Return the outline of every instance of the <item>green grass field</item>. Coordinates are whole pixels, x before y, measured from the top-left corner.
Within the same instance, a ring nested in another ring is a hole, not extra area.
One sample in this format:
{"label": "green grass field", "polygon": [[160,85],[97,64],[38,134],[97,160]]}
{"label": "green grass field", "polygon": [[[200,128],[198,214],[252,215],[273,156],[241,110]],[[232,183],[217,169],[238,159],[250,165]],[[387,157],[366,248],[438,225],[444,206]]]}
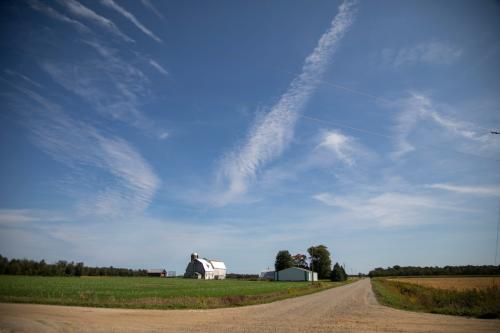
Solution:
{"label": "green grass field", "polygon": [[214,308],[264,303],[291,297],[299,296],[338,286],[346,283],[328,282],[321,282],[313,284],[305,282],[281,282],[259,281],[229,280],[196,280],[177,278],[172,279],[140,277],[52,277],[30,276],[16,276],[0,275],[0,302],[55,304],[63,305],[103,307],[175,309],[186,308]]}
{"label": "green grass field", "polygon": [[500,289],[495,286],[482,289],[452,290],[441,289],[424,286],[399,280],[390,280],[390,278],[373,278],[371,280],[373,289],[380,303],[386,305],[401,309],[415,311],[453,315],[468,316],[482,318],[500,318]]}

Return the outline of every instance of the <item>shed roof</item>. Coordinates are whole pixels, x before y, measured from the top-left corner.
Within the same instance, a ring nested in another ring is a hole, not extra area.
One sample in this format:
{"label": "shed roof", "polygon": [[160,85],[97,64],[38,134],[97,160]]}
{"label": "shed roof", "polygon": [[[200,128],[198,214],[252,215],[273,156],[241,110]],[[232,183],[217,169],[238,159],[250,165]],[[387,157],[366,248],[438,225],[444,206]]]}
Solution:
{"label": "shed roof", "polygon": [[163,273],[167,271],[164,269],[150,269],[146,271],[148,272],[146,273]]}
{"label": "shed roof", "polygon": [[291,267],[289,268],[285,268],[287,269],[280,270],[281,273],[281,271],[290,270],[299,270],[309,272],[311,272],[311,270],[306,269],[298,267]]}

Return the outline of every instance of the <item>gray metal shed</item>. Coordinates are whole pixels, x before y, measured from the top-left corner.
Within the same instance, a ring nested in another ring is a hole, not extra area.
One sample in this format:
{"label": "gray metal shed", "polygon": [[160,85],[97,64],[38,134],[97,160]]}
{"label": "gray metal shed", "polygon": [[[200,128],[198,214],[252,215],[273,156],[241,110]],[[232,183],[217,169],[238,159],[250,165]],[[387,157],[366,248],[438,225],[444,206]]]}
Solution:
{"label": "gray metal shed", "polygon": [[278,281],[318,281],[317,273],[312,271],[301,268],[296,267],[292,267],[279,271],[275,272],[275,280]]}

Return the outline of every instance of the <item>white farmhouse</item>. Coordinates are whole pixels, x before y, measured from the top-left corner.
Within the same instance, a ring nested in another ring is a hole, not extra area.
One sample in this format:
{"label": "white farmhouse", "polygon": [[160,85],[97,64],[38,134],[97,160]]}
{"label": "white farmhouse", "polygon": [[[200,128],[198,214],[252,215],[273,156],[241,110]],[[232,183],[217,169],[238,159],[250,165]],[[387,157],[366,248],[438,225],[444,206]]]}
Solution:
{"label": "white farmhouse", "polygon": [[199,258],[198,253],[192,253],[191,256],[191,260],[187,266],[185,272],[184,277],[188,278],[207,279],[225,279],[227,270],[224,262],[216,260],[211,260],[203,258]]}
{"label": "white farmhouse", "polygon": [[318,281],[317,273],[312,271],[301,268],[296,267],[292,267],[279,271],[275,272],[275,280],[278,281]]}

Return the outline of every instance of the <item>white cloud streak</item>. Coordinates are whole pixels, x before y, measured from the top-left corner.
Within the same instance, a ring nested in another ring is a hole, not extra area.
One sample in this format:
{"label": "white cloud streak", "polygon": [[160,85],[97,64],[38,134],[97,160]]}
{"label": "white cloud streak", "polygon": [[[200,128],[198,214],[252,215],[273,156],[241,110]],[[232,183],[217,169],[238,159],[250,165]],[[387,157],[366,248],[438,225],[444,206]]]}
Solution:
{"label": "white cloud streak", "polygon": [[164,19],[164,17],[162,13],[152,4],[150,0],[141,0],[141,3],[147,8],[151,11],[157,16],[162,19]]}
{"label": "white cloud streak", "polygon": [[159,72],[159,73],[164,75],[167,76],[169,75],[168,71],[158,63],[152,59],[150,59],[149,62],[149,64]]}
{"label": "white cloud streak", "polygon": [[301,74],[294,79],[288,89],[266,115],[256,121],[249,133],[246,142],[237,150],[231,153],[224,159],[222,169],[222,177],[228,181],[228,190],[220,199],[219,204],[225,204],[246,193],[249,184],[256,176],[258,169],[281,154],[289,143],[292,137],[295,124],[299,114],[311,96],[317,84],[318,80],[324,72],[332,56],[337,49],[340,42],[353,22],[356,10],[354,1],[345,1],[339,8],[339,12],[332,21],[329,30],[323,34],[314,50],[305,60]]}
{"label": "white cloud streak", "polygon": [[500,197],[500,187],[496,186],[466,186],[450,184],[442,183],[435,183],[437,184],[432,184],[425,186],[429,188],[447,191],[455,193],[467,195],[484,196],[493,196]]}
{"label": "white cloud streak", "polygon": [[[147,135],[163,140],[169,135],[165,129],[160,128],[147,118],[140,109],[141,100],[151,97],[150,80],[133,61],[125,60],[115,48],[107,47],[108,43],[78,21],[71,19],[40,2],[36,0],[28,0],[32,8],[54,19],[72,24],[82,37],[80,41],[90,47],[97,52],[98,56],[90,56],[86,54],[81,58],[71,62],[66,59],[60,62],[56,61],[38,61],[41,67],[52,79],[63,87],[79,96],[102,115],[112,119],[121,121],[146,132]],[[139,61],[153,67],[163,75],[168,75],[167,70],[150,58],[142,55],[138,52],[134,52]],[[73,0],[62,3],[73,9],[95,18],[93,15]]]}
{"label": "white cloud streak", "polygon": [[19,108],[28,120],[27,125],[33,134],[32,138],[35,144],[43,151],[58,161],[77,171],[85,167],[87,175],[92,169],[107,173],[110,181],[94,184],[92,193],[84,198],[79,205],[80,213],[87,215],[117,215],[141,212],[149,206],[161,182],[151,167],[136,149],[123,139],[115,136],[108,136],[94,126],[74,119],[62,110],[60,106],[50,101],[29,89],[14,86],[24,97],[17,100]]}
{"label": "white cloud streak", "polygon": [[137,28],[157,42],[162,43],[162,40],[152,32],[148,29],[140,22],[139,22],[135,16],[124,8],[122,7],[112,0],[101,0],[101,3],[109,8],[110,8],[116,11],[122,15],[135,25]]}
{"label": "white cloud streak", "polygon": [[34,86],[38,88],[42,88],[42,86],[38,83],[34,81],[28,77],[22,74],[15,71],[9,69],[5,69],[4,72],[9,75],[13,77],[17,77],[28,83],[33,86]]}
{"label": "white cloud streak", "polygon": [[0,209],[0,225],[7,226],[18,226],[25,225],[30,223],[43,222],[57,222],[68,221],[67,217],[60,214],[44,210],[20,209]]}
{"label": "white cloud streak", "polygon": [[125,34],[110,20],[96,13],[92,10],[84,6],[75,0],[58,0],[66,9],[74,15],[80,17],[84,18],[103,28],[109,32],[119,37],[127,42],[136,42],[131,38]]}
{"label": "white cloud streak", "polygon": [[[94,59],[91,66],[62,63],[42,62],[41,67],[53,80],[66,89],[79,96],[103,116],[126,123],[160,139],[164,139],[166,131],[159,128],[139,110],[141,99],[149,94],[148,86],[150,82],[149,78],[138,68],[129,64],[116,55],[114,50],[106,47],[96,40],[83,41],[101,55],[102,59]],[[101,87],[104,83],[105,88]]]}
{"label": "white cloud streak", "polygon": [[347,165],[352,166],[355,164],[354,155],[358,154],[359,149],[354,141],[354,139],[348,136],[344,135],[338,131],[328,131],[323,134],[322,142],[316,148],[324,148],[333,153],[336,158],[341,161]]}
{"label": "white cloud streak", "polygon": [[435,41],[416,44],[415,46],[402,48],[398,50],[387,48],[382,51],[382,58],[383,62],[396,68],[407,65],[412,66],[418,64],[449,65],[455,63],[461,57],[463,50],[445,42]]}
{"label": "white cloud streak", "polygon": [[90,32],[90,29],[80,22],[76,20],[70,18],[51,7],[37,0],[27,0],[27,2],[31,8],[35,10],[43,13],[50,17],[63,22],[68,23],[72,25],[81,32],[88,33]]}
{"label": "white cloud streak", "polygon": [[423,195],[394,192],[384,192],[377,195],[371,196],[355,195],[357,196],[335,196],[328,193],[320,193],[313,196],[313,198],[328,206],[334,207],[339,209],[346,214],[342,219],[356,223],[364,223],[377,224],[382,227],[394,227],[399,226],[425,224],[431,222],[435,222],[440,211],[466,211],[465,209],[446,203],[441,202],[435,198]]}
{"label": "white cloud streak", "polygon": [[397,116],[394,128],[396,149],[391,155],[394,158],[399,158],[410,152],[416,150],[409,138],[411,134],[417,130],[420,124],[426,121],[439,127],[439,132],[434,136],[435,140],[441,139],[445,136],[449,136],[459,140],[455,140],[455,146],[460,147],[466,151],[475,152],[483,150],[490,151],[498,151],[500,147],[498,140],[492,140],[491,135],[484,130],[480,130],[478,126],[464,121],[460,121],[446,115],[441,111],[442,107],[434,102],[424,94],[413,92],[409,97],[396,105],[403,109]]}

